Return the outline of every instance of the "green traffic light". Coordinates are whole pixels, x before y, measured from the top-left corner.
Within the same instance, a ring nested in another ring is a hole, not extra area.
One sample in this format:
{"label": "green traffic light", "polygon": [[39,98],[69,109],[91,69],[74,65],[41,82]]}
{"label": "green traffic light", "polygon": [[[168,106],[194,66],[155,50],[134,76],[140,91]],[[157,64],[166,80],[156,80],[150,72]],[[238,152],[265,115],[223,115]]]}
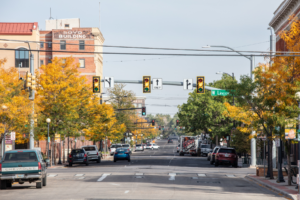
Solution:
{"label": "green traffic light", "polygon": [[145,88],[145,91],[148,91],[149,89],[150,88]]}
{"label": "green traffic light", "polygon": [[98,88],[94,88],[95,91],[98,91]]}
{"label": "green traffic light", "polygon": [[202,88],[199,88],[199,91],[202,91]]}

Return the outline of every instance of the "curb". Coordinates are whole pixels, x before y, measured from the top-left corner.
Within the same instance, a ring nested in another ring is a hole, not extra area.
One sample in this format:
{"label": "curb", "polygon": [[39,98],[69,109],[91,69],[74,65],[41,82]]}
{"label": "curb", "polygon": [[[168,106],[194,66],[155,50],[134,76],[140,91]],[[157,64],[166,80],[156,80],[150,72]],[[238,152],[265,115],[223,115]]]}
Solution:
{"label": "curb", "polygon": [[269,185],[265,183],[250,176],[245,176],[246,179],[253,181],[257,184],[260,185],[260,184],[269,189],[276,192],[277,193],[281,194],[285,197],[287,197],[287,198],[296,200],[292,195],[275,187]]}

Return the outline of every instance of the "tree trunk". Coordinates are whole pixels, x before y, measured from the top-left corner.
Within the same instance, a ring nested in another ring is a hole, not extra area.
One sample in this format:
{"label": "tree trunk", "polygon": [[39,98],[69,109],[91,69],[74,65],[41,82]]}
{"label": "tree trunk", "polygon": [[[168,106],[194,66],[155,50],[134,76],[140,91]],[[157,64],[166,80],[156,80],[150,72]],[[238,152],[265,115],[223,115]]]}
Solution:
{"label": "tree trunk", "polygon": [[218,136],[216,136],[216,140],[215,143],[216,141],[216,146],[218,146]]}
{"label": "tree trunk", "polygon": [[290,153],[290,140],[286,140],[286,145],[287,143],[286,148],[287,156],[288,170],[288,184],[290,187],[291,183],[291,178],[292,180],[291,172],[291,168]]}

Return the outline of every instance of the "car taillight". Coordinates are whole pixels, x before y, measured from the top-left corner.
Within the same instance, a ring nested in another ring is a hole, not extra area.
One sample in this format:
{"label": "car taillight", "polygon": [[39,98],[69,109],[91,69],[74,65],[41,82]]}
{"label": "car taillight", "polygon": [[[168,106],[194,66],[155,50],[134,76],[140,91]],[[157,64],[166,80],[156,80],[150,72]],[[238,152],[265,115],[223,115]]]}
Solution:
{"label": "car taillight", "polygon": [[2,170],[2,164],[0,162],[0,173]]}
{"label": "car taillight", "polygon": [[38,162],[38,170],[42,170],[41,164],[42,163]]}
{"label": "car taillight", "polygon": [[84,154],[84,157],[87,157],[87,154]]}
{"label": "car taillight", "polygon": [[72,155],[70,153],[69,158],[72,158]]}
{"label": "car taillight", "polygon": [[98,156],[98,151],[97,154]]}
{"label": "car taillight", "polygon": [[128,150],[129,152],[129,149]]}
{"label": "car taillight", "polygon": [[217,157],[219,157],[219,154],[217,153],[214,155]]}
{"label": "car taillight", "polygon": [[118,154],[117,150],[115,153],[116,154]]}
{"label": "car taillight", "polygon": [[129,154],[129,152],[125,152],[125,154]]}

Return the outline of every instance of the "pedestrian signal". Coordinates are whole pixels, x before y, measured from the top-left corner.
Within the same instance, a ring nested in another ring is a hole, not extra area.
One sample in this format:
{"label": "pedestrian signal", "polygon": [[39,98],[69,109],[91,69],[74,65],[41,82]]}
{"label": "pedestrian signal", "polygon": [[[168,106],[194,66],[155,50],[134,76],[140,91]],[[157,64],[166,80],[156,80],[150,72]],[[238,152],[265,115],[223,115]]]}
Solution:
{"label": "pedestrian signal", "polygon": [[151,76],[143,76],[143,93],[151,93]]}
{"label": "pedestrian signal", "polygon": [[101,81],[100,76],[93,76],[93,93],[100,93],[101,92],[100,85],[101,87],[100,82]]}
{"label": "pedestrian signal", "polygon": [[197,82],[196,84],[197,86],[197,93],[202,94],[206,93],[205,92],[205,77],[203,76],[197,76],[197,80],[196,78]]}

